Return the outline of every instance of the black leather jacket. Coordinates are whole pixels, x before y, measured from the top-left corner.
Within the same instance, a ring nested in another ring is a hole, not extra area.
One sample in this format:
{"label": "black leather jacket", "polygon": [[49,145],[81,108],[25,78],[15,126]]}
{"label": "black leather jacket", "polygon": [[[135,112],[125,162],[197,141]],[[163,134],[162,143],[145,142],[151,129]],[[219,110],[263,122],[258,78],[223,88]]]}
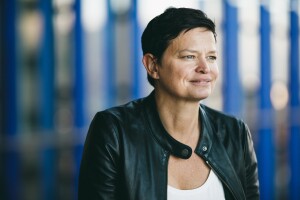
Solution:
{"label": "black leather jacket", "polygon": [[[97,113],[90,126],[86,140],[81,164],[79,180],[79,200],[115,200],[119,199],[126,200],[167,200],[167,182],[168,157],[172,154],[183,159],[188,159],[192,152],[191,148],[173,139],[165,130],[158,116],[153,92],[148,97],[131,102],[125,105],[113,108]],[[199,142],[195,150],[196,154],[203,158],[222,181],[226,199],[242,200],[247,199],[255,200],[259,199],[257,163],[249,128],[241,121],[200,104],[201,128],[201,133]]]}

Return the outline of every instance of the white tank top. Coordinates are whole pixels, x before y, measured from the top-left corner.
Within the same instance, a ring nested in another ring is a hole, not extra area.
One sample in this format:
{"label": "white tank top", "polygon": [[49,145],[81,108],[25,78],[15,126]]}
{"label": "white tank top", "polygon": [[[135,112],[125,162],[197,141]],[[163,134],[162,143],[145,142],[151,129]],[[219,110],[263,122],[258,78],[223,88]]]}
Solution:
{"label": "white tank top", "polygon": [[223,187],[221,182],[219,179],[211,169],[208,178],[204,184],[198,188],[189,190],[181,190],[168,185],[167,198],[169,200],[225,200],[225,197]]}

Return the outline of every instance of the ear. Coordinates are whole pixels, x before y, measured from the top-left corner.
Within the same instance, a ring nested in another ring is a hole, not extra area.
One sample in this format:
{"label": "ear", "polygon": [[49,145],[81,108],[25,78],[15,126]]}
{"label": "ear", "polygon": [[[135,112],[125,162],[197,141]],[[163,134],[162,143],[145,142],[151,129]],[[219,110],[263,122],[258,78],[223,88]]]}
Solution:
{"label": "ear", "polygon": [[147,71],[148,74],[154,79],[159,79],[158,70],[158,65],[156,61],[156,59],[152,54],[148,53],[144,55],[142,61],[144,66]]}

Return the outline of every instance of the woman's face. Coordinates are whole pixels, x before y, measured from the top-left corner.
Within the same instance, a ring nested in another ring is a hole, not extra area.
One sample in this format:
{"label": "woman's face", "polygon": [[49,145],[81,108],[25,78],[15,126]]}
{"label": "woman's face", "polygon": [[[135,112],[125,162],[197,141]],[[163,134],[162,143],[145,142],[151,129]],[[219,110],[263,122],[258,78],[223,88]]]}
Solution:
{"label": "woman's face", "polygon": [[177,100],[192,101],[199,101],[206,98],[211,94],[218,76],[217,56],[216,43],[213,33],[205,28],[195,28],[181,34],[172,41],[162,56],[161,62],[157,69],[158,78],[156,82],[155,89],[161,93]]}

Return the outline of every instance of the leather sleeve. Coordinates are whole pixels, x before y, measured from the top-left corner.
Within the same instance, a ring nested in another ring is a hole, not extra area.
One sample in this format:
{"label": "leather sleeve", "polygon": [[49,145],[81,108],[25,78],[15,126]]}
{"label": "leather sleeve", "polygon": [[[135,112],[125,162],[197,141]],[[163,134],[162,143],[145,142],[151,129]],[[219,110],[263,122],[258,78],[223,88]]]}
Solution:
{"label": "leather sleeve", "polygon": [[244,151],[246,175],[246,199],[249,200],[259,200],[259,188],[258,171],[257,160],[254,148],[252,139],[251,134],[247,125],[243,123],[243,128],[246,133],[245,143],[244,147]]}
{"label": "leather sleeve", "polygon": [[90,125],[89,129],[84,146],[83,156],[81,162],[79,178],[78,199],[81,200],[100,200],[111,199],[109,200],[117,199],[118,191],[118,182],[119,172],[118,168],[119,164],[119,146],[118,137],[115,125],[112,123],[113,117],[102,112],[96,114]]}

